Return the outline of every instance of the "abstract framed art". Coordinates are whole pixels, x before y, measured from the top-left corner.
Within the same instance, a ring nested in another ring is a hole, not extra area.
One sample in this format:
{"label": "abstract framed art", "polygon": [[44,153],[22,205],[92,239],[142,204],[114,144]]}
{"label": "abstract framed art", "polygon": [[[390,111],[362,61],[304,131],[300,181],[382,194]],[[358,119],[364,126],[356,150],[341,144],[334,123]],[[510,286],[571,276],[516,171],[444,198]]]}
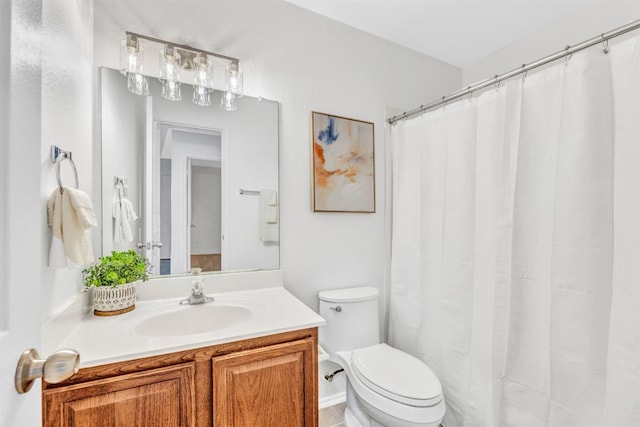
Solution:
{"label": "abstract framed art", "polygon": [[375,213],[375,179],[374,156],[374,123],[312,111],[311,117],[313,169],[312,190],[312,206],[314,212],[352,212]]}

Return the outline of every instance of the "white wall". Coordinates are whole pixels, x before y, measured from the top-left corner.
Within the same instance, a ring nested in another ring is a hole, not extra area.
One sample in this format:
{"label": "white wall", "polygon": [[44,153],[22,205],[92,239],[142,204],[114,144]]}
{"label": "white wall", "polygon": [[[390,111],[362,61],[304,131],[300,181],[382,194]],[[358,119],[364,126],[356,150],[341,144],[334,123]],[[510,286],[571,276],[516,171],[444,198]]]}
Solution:
{"label": "white wall", "polygon": [[[238,100],[238,111],[231,114],[235,119],[228,123],[234,126],[229,128],[228,135],[222,167],[222,182],[227,191],[223,196],[223,233],[222,270],[237,270],[261,268],[266,269],[273,269],[278,267],[280,260],[279,242],[262,242],[259,237],[259,196],[239,193],[240,188],[257,191],[265,189],[278,190],[279,181],[278,172],[283,170],[273,166],[279,164],[278,141],[278,104],[267,100],[259,101],[246,97]],[[234,114],[241,110],[243,115]]]}
{"label": "white wall", "polygon": [[221,241],[222,237],[221,222],[221,170],[219,166],[207,165],[209,166],[198,166],[192,165],[191,173],[192,181],[192,222],[194,223],[196,232],[192,233],[191,238],[191,254],[217,254],[221,253]]}
{"label": "white wall", "polygon": [[[461,71],[457,68],[361,32],[279,0],[255,1],[173,2],[127,1],[96,1],[95,40],[97,66],[117,67],[119,62],[119,42],[128,30],[238,57],[245,74],[245,93],[254,96],[261,96],[281,102],[280,127],[280,202],[281,236],[280,265],[284,272],[285,286],[310,307],[317,309],[317,291],[365,283],[383,289],[387,262],[385,248],[385,165],[384,114],[386,105],[409,109],[461,86]],[[376,164],[376,214],[311,213],[310,205],[310,111],[318,111],[375,122]]]}
{"label": "white wall", "polygon": [[160,250],[160,259],[168,259],[171,255],[171,159],[161,159],[160,174],[160,194],[160,241],[164,244]]}
{"label": "white wall", "polygon": [[[80,269],[64,268],[51,268],[47,266],[49,243],[51,233],[46,223],[46,201],[57,186],[54,167],[49,160],[51,143],[73,153],[73,159],[77,167],[80,189],[94,196],[94,186],[92,165],[93,157],[93,115],[95,79],[95,70],[93,64],[93,5],[91,1],[83,2],[51,0],[43,0],[42,5],[42,33],[37,36],[42,50],[41,75],[41,109],[33,116],[33,126],[41,126],[40,157],[38,165],[24,165],[37,177],[40,172],[40,204],[29,208],[41,214],[36,226],[40,231],[38,241],[31,241],[31,253],[43,260],[40,264],[42,279],[40,283],[43,305],[41,312],[45,320],[82,289],[82,275]],[[69,166],[66,162],[61,165],[64,185],[74,185]],[[29,262],[28,268],[32,268],[32,258],[24,254]],[[99,236],[99,229],[94,229],[94,236]],[[15,183],[21,187],[23,183]]]}
{"label": "white wall", "polygon": [[523,64],[530,63],[543,57],[562,50],[569,45],[574,45],[632,21],[640,18],[640,0],[613,0],[609,1],[596,1],[558,20],[503,49],[502,49],[463,69],[463,87],[474,83],[517,68]]}
{"label": "white wall", "polygon": [[221,158],[221,140],[219,135],[203,134],[173,130],[171,138],[171,173],[171,273],[185,273],[189,271],[188,266],[190,262],[188,258],[187,235],[188,230],[187,205],[188,196],[185,190],[187,186],[186,181],[188,159],[202,159],[219,162]]}

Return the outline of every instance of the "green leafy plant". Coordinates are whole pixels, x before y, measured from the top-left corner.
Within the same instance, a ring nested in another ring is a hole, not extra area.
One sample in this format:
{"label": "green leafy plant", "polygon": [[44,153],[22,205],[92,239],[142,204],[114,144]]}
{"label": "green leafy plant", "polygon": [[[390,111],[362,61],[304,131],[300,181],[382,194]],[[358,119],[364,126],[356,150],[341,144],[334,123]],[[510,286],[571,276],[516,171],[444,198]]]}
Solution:
{"label": "green leafy plant", "polygon": [[100,258],[97,263],[84,269],[84,284],[86,288],[104,286],[109,286],[113,287],[138,280],[147,281],[150,265],[147,259],[141,256],[133,250],[120,252],[114,251],[109,255]]}

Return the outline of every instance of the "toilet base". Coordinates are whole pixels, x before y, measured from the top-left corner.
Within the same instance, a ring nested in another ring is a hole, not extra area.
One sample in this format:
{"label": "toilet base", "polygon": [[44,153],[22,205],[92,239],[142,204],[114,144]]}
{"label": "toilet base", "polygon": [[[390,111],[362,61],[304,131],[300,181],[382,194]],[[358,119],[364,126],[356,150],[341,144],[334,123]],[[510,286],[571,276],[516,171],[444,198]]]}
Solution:
{"label": "toilet base", "polygon": [[[346,426],[349,427],[376,427],[381,426],[374,420],[372,420],[370,416],[364,412],[358,399],[348,379],[347,378],[346,401],[346,405],[344,417]],[[373,421],[376,424],[372,424]]]}
{"label": "toilet base", "polygon": [[345,425],[348,427],[386,427],[376,422],[373,418],[369,420],[366,425],[361,423],[356,417],[348,406],[345,410],[344,419],[345,417]]}
{"label": "toilet base", "polygon": [[348,378],[347,379],[347,386],[345,416],[345,423],[347,427],[440,427],[440,421],[429,423],[415,423],[408,421],[399,419],[381,411],[369,405],[365,402],[359,399],[354,390]]}

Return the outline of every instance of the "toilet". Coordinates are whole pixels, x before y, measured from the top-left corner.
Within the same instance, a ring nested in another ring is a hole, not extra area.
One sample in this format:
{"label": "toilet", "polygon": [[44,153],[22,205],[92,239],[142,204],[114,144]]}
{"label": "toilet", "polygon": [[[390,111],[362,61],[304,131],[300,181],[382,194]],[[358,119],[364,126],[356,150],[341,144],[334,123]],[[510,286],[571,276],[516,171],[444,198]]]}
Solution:
{"label": "toilet", "polygon": [[439,427],[445,412],[445,404],[440,381],[427,365],[413,356],[380,342],[378,307],[379,291],[371,286],[356,287],[319,292],[319,312],[327,324],[319,328],[319,344],[329,353],[330,359],[344,368],[347,378],[345,422],[348,427]]}

